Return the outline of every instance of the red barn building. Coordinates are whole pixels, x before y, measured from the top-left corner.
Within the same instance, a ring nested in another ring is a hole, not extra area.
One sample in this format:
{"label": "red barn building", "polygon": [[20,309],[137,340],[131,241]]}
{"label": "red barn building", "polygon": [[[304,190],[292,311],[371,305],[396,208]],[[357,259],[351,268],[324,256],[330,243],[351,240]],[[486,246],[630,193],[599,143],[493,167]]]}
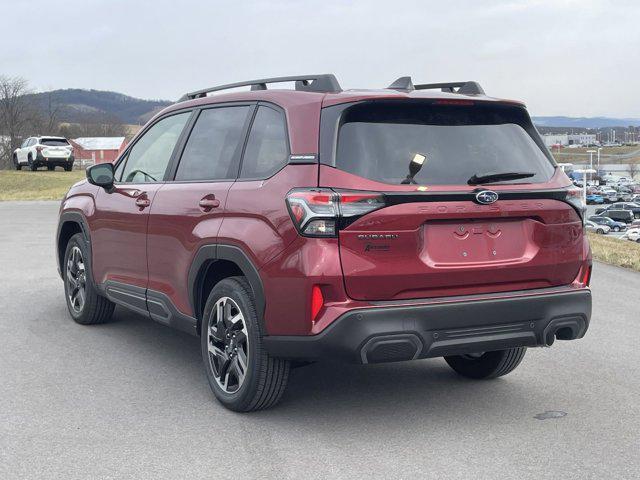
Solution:
{"label": "red barn building", "polygon": [[125,137],[81,137],[83,138],[71,139],[70,142],[74,149],[74,154],[76,161],[83,163],[87,162],[98,163],[112,162],[116,160],[119,154],[126,145]]}

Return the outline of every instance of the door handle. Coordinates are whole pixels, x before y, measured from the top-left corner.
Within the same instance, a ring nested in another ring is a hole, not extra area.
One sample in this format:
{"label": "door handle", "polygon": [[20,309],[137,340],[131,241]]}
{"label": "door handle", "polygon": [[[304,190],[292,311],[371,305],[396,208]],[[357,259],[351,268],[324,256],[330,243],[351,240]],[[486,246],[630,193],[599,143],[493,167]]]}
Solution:
{"label": "door handle", "polygon": [[216,196],[212,194],[211,194],[202,198],[199,202],[199,207],[206,212],[210,211],[211,209],[216,208],[220,206],[220,201],[214,197]]}
{"label": "door handle", "polygon": [[135,202],[136,206],[137,206],[142,210],[145,208],[149,207],[151,202],[148,198],[144,192],[143,194],[142,194],[136,198]]}

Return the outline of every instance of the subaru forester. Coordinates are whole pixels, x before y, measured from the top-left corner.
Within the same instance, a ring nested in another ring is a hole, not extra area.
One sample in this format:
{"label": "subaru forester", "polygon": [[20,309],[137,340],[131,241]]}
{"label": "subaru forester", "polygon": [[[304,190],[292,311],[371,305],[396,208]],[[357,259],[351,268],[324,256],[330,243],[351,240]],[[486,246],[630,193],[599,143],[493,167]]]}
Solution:
{"label": "subaru forester", "polygon": [[[384,90],[343,90],[332,74],[254,80],[204,89],[188,94],[150,120],[115,161],[87,168],[87,179],[73,186],[61,203],[56,255],[70,315],[80,325],[107,322],[117,304],[161,323],[200,337],[204,366],[211,389],[221,403],[234,411],[251,411],[273,406],[283,395],[291,366],[328,359],[364,364],[443,357],[456,373],[474,379],[490,379],[512,372],[522,360],[526,349],[584,337],[591,317],[591,251],[583,227],[584,206],[581,195],[547,151],[522,102],[489,97],[476,81],[415,85],[409,77],[401,77]],[[286,82],[292,89],[272,88]]]}

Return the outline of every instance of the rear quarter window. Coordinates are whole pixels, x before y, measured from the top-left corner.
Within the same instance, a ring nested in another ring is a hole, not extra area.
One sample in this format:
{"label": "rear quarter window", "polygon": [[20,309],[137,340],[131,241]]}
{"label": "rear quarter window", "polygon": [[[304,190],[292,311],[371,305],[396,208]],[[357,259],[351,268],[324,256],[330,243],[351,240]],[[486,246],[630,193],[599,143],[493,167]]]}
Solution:
{"label": "rear quarter window", "polygon": [[276,172],[286,164],[288,155],[288,144],[285,119],[283,114],[272,108],[260,105],[254,119],[242,162],[241,177],[245,179],[267,178]]}
{"label": "rear quarter window", "polygon": [[530,178],[505,181],[499,183],[528,183],[545,182],[553,176],[555,165],[544,148],[536,140],[537,134],[526,113],[515,107],[440,105],[420,103],[391,104],[370,102],[356,105],[344,111],[340,120],[335,153],[335,167],[365,178],[384,183],[399,184],[407,177],[411,160],[418,154],[426,157],[421,169],[414,177],[415,183],[423,185],[466,185],[471,176],[509,172],[529,172],[533,174]]}

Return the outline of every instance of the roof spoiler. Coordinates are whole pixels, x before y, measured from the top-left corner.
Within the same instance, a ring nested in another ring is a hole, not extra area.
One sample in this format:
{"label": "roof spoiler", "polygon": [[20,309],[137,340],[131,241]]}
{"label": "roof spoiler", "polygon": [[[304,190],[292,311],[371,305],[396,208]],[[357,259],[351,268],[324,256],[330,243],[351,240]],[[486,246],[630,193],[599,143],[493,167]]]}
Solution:
{"label": "roof spoiler", "polygon": [[485,95],[485,92],[478,82],[473,81],[459,82],[436,83],[430,84],[422,84],[414,85],[410,76],[403,77],[400,77],[386,88],[389,89],[404,91],[435,89],[441,89],[442,92],[455,93],[466,95]]}
{"label": "roof spoiler", "polygon": [[343,91],[334,74],[317,74],[315,75],[307,75],[267,78],[240,82],[216,86],[188,93],[184,95],[180,98],[179,102],[199,98],[206,97],[208,93],[246,86],[250,86],[252,90],[267,90],[267,84],[289,82],[295,82],[295,91],[301,91],[327,93],[333,93]]}

